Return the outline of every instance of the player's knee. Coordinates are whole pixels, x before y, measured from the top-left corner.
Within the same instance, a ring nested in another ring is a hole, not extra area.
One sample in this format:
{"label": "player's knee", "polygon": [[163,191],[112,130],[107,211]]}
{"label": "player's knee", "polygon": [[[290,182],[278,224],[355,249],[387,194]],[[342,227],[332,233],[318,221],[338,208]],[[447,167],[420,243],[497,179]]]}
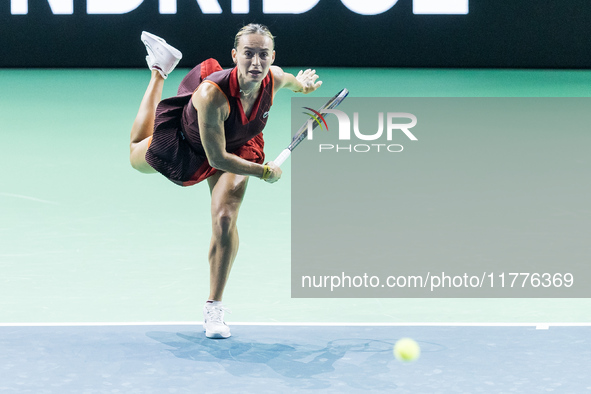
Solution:
{"label": "player's knee", "polygon": [[145,153],[143,154],[136,149],[132,148],[130,154],[130,163],[133,168],[138,171],[145,174],[151,174],[157,171],[147,163],[145,159]]}
{"label": "player's knee", "polygon": [[130,163],[132,167],[133,168],[138,171],[143,173],[147,172],[146,171],[144,167],[146,166],[144,165],[137,160],[132,153],[130,156]]}
{"label": "player's knee", "polygon": [[222,210],[217,213],[215,219],[214,226],[214,230],[218,235],[222,236],[226,236],[230,234],[234,231],[236,224],[236,216],[234,212],[229,210]]}

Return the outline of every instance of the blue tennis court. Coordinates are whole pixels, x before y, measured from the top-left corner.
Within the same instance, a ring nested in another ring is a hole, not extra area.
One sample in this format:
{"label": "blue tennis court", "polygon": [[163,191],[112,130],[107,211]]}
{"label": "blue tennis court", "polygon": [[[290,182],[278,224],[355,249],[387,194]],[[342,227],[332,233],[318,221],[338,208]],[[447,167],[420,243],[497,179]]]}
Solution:
{"label": "blue tennis court", "polygon": [[[168,393],[201,392],[305,392],[486,393],[540,393],[544,392],[579,393],[591,391],[588,367],[591,358],[590,327],[569,327],[553,326],[548,329],[538,329],[534,326],[449,326],[437,327],[413,326],[233,325],[233,337],[227,340],[206,339],[198,325],[163,325],[109,326],[88,326],[2,327],[0,344],[2,348],[0,389],[4,392],[33,393]],[[402,336],[413,336],[421,346],[422,356],[417,362],[403,363],[395,360],[392,354],[393,343]]]}

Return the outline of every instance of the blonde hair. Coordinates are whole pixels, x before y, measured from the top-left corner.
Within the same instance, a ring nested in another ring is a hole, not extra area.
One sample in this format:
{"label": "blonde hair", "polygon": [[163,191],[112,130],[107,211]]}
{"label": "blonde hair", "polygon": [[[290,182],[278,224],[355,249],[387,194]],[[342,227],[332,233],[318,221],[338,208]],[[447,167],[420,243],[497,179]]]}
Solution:
{"label": "blonde hair", "polygon": [[273,44],[273,49],[275,45],[274,37],[266,26],[261,24],[249,23],[251,24],[246,25],[239,30],[235,37],[234,48],[238,48],[240,38],[245,35],[254,34],[260,34],[266,36],[270,38]]}

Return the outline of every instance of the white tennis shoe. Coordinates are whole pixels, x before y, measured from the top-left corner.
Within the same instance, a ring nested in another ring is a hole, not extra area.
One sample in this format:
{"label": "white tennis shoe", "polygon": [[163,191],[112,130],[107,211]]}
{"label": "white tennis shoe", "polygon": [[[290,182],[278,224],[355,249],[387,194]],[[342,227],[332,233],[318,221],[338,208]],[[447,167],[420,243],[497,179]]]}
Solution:
{"label": "white tennis shoe", "polygon": [[231,336],[230,329],[228,325],[224,321],[224,312],[229,310],[220,304],[216,305],[212,303],[206,303],[203,309],[204,321],[203,328],[204,328],[206,337],[216,339],[227,338]]}
{"label": "white tennis shoe", "polygon": [[141,39],[147,49],[148,55],[146,58],[147,63],[150,69],[159,71],[159,72],[165,80],[171,71],[172,72],[182,58],[182,54],[180,51],[168,44],[161,38],[150,33],[143,31],[141,35]]}

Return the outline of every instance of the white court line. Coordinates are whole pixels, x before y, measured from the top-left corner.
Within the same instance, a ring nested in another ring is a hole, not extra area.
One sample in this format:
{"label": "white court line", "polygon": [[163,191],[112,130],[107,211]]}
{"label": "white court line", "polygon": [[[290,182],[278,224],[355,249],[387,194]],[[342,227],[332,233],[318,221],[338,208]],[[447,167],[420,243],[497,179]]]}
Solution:
{"label": "white court line", "polygon": [[22,199],[38,202],[55,205],[59,205],[61,204],[55,202],[41,199],[29,196],[17,194],[0,192],[0,196],[12,197]]}
{"label": "white court line", "polygon": [[[358,326],[375,327],[478,327],[536,327],[536,329],[547,329],[550,327],[591,327],[591,322],[581,323],[496,323],[491,322],[487,323],[474,323],[458,322],[454,323],[442,322],[420,322],[398,323],[359,323],[351,322],[347,323],[337,322],[322,323],[316,322],[236,322],[227,324],[231,326],[314,326],[334,327]],[[0,327],[72,327],[95,326],[200,326],[204,323],[200,321],[189,322],[185,321],[183,322],[74,322],[52,323],[0,323]]]}

